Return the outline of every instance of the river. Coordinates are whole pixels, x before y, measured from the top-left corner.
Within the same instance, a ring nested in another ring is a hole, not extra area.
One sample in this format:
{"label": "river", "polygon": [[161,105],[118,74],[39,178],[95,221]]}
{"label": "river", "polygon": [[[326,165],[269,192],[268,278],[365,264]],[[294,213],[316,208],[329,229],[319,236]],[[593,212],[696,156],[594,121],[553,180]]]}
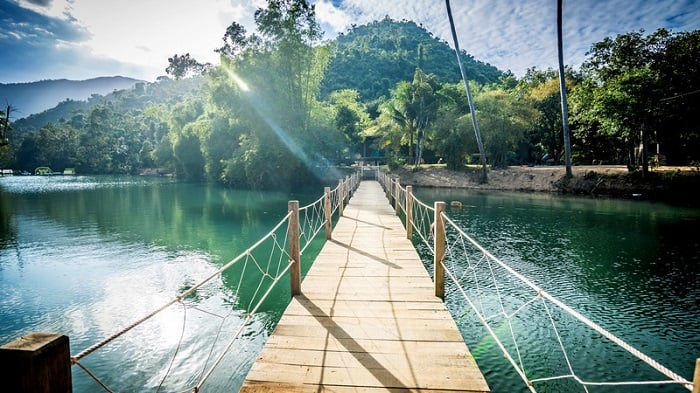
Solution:
{"label": "river", "polygon": [[[303,206],[322,195],[322,188],[295,193],[233,190],[217,186],[179,182],[164,178],[91,176],[0,177],[0,343],[4,344],[28,332],[51,332],[69,335],[72,355],[100,341],[170,300],[176,295],[215,272],[218,268],[251,246],[286,215],[288,199],[298,199]],[[257,281],[244,283],[238,295],[236,269],[232,270],[188,300],[189,307],[171,307],[149,322],[89,355],[81,362],[115,391],[180,391],[198,381],[206,363],[211,364],[213,342],[219,334],[214,354],[227,343],[241,319],[242,304],[255,293]],[[236,391],[290,298],[289,283],[282,282],[248,327],[225,360],[227,367],[218,367],[205,386],[214,391]],[[81,369],[73,366],[74,392],[91,392],[101,390]],[[303,261],[310,262],[315,254],[313,245],[305,254]],[[177,356],[171,371],[167,371],[176,352]]]}
{"label": "river", "polygon": [[[667,367],[692,381],[695,360],[700,354],[700,241],[697,235],[700,224],[700,210],[632,200],[598,199],[541,194],[484,192],[438,189],[418,189],[415,196],[430,205],[437,200],[462,202],[462,208],[447,207],[447,214],[473,238],[493,254],[541,288]],[[580,324],[569,320],[558,321],[558,328],[570,338],[566,344],[575,372],[585,380],[660,380],[665,378],[636,361]],[[494,392],[527,392],[522,382],[461,298],[456,296],[447,298],[448,306],[457,318],[462,332]],[[548,325],[546,312],[534,309],[517,321],[524,340],[519,343],[523,358],[534,357],[526,368],[536,369],[548,362],[563,362],[557,343],[551,339],[539,341],[544,326]],[[590,392],[683,392],[682,386],[589,387]],[[539,392],[584,391],[577,385],[567,382],[536,385]],[[502,328],[499,337],[510,337]],[[513,291],[506,282],[504,292]]]}
{"label": "river", "polygon": [[[79,352],[146,314],[216,270],[265,235],[286,213],[288,199],[299,199],[303,207],[321,195],[321,188],[295,193],[232,190],[212,185],[184,183],[164,178],[82,176],[0,177],[0,344],[32,331],[63,333],[70,337],[72,354]],[[691,379],[695,357],[700,356],[699,289],[698,281],[700,246],[696,233],[700,218],[699,210],[635,201],[572,198],[530,194],[481,193],[423,189],[416,192],[422,200],[461,200],[464,207],[447,212],[483,245],[551,293],[685,377]],[[117,391],[178,391],[196,382],[211,359],[209,354],[227,344],[227,337],[243,315],[241,303],[256,291],[256,283],[243,283],[241,291],[235,273],[227,273],[189,299],[186,307],[175,307],[82,359],[82,363]],[[205,386],[211,391],[236,391],[290,297],[287,284],[282,283],[246,328],[241,338]],[[457,313],[460,327],[495,393],[525,390],[478,324],[462,311],[463,306],[448,299],[448,306]],[[98,386],[81,370],[73,366],[74,392],[99,391]],[[618,352],[608,357],[588,359],[594,369],[624,367]],[[626,391],[680,391],[676,388],[638,388]],[[303,254],[307,264],[318,248],[314,246]]]}

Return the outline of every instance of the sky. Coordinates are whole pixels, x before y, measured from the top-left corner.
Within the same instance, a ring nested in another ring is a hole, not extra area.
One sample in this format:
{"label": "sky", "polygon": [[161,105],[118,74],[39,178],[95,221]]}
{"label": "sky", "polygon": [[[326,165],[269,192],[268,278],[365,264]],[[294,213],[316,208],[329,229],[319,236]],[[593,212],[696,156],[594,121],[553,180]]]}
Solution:
{"label": "sky", "polygon": [[[262,0],[0,0],[0,83],[27,82],[48,79],[86,79],[95,77],[120,75],[150,81],[165,74],[169,56],[188,53],[200,62],[219,63],[218,54],[213,50],[221,46],[226,27],[235,21],[245,26],[248,32],[255,31],[253,12],[267,3]],[[556,30],[556,0],[452,0],[451,4],[461,48],[479,60],[521,77],[531,66],[542,70],[557,67]],[[564,62],[578,69],[593,44],[605,38],[643,29],[649,34],[661,27],[677,32],[700,29],[700,0],[563,0]],[[453,44],[444,0],[310,0],[315,4],[317,17],[324,31],[324,39],[333,39],[353,24],[360,25],[388,17],[397,20],[413,20],[439,38]]]}

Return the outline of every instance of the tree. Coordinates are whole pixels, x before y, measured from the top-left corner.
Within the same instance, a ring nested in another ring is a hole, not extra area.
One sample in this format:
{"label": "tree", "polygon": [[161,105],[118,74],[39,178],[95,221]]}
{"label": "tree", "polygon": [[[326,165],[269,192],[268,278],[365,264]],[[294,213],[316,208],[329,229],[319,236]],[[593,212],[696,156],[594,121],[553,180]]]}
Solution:
{"label": "tree", "polygon": [[461,59],[459,45],[453,18],[450,5],[449,0],[445,0],[446,7],[451,29],[456,54],[459,65],[469,104],[471,119],[479,150],[482,168],[481,183],[487,183],[486,159],[483,142],[477,120],[475,107],[473,101],[469,87],[469,85],[465,70]]}
{"label": "tree", "polygon": [[307,129],[311,104],[317,97],[322,75],[315,74],[319,66],[316,62],[324,60],[317,57],[313,45],[322,38],[322,31],[315,18],[315,6],[304,0],[268,0],[267,8],[261,8],[255,11],[255,21],[263,40],[263,45],[267,49],[268,69],[264,76],[269,81],[275,82],[275,77],[279,79],[279,85],[268,85],[268,89],[281,96],[280,108],[288,107],[287,115],[280,123],[289,124],[294,128]]}
{"label": "tree", "polygon": [[169,64],[165,71],[168,75],[172,75],[176,79],[181,79],[189,76],[198,75],[205,69],[205,65],[200,63],[188,53],[184,55],[178,55],[176,54],[168,59]]}
{"label": "tree", "polygon": [[423,152],[431,123],[435,120],[436,114],[439,104],[439,96],[435,93],[440,88],[434,75],[426,75],[418,68],[414,75],[414,79],[412,85],[412,93],[410,105],[412,108],[411,113],[415,116],[414,123],[416,127],[417,145],[417,155],[414,161],[414,166],[421,165]]}
{"label": "tree", "polygon": [[[663,154],[669,163],[682,164],[686,165],[695,162],[700,162],[700,124],[695,120],[700,103],[700,29],[695,31],[678,33],[667,40],[663,48],[650,66],[658,75],[659,101],[654,113],[654,128],[649,132],[654,132],[657,143],[657,154]],[[664,146],[661,151],[659,145]]]}
{"label": "tree", "polygon": [[642,31],[618,35],[614,40],[609,37],[594,45],[589,53],[590,58],[582,65],[582,69],[597,85],[591,108],[598,116],[601,128],[607,133],[615,135],[626,144],[628,152],[628,167],[632,170],[636,169],[641,158],[644,173],[648,173],[647,149],[649,134],[649,129],[652,124],[652,114],[658,112],[658,73],[652,66],[670,38],[670,32],[660,29],[645,38]]}
{"label": "tree", "polygon": [[59,124],[50,123],[40,129],[35,138],[35,142],[40,151],[37,154],[37,159],[41,162],[55,170],[62,170],[68,167],[72,167],[76,160],[75,155],[77,151],[78,139],[77,131],[69,123],[63,122]]}
{"label": "tree", "polygon": [[330,102],[334,109],[335,115],[334,123],[337,128],[343,135],[348,145],[357,152],[361,152],[362,156],[366,156],[365,146],[366,138],[362,131],[368,127],[370,122],[369,115],[364,107],[359,100],[359,93],[354,90],[341,90],[332,93],[330,97]]}
{"label": "tree", "polygon": [[[538,112],[529,131],[528,139],[534,147],[535,160],[539,162],[539,158],[546,154],[553,158],[554,162],[558,164],[565,144],[562,131],[562,119],[560,85],[558,73],[553,70],[541,71],[534,68],[527,70],[525,77],[520,81],[518,88],[525,93],[534,110]],[[573,80],[568,85],[573,86]]]}
{"label": "tree", "polygon": [[444,161],[448,169],[457,170],[462,169],[466,163],[468,153],[472,151],[478,151],[474,135],[469,126],[469,113],[467,100],[463,85],[444,83],[439,91],[441,105],[438,109],[434,126],[435,135],[433,145],[435,151]]}
{"label": "tree", "polygon": [[6,111],[4,112],[0,109],[0,148],[9,144],[8,133],[10,129],[10,123],[9,119],[10,117],[11,107],[9,104]]}
{"label": "tree", "polygon": [[566,85],[566,80],[564,71],[562,27],[562,22],[563,0],[557,0],[557,30],[559,78],[560,88],[562,120],[562,126],[564,143],[566,174],[567,179],[572,177],[571,160],[571,149],[568,116],[568,109]]}
{"label": "tree", "polygon": [[225,45],[215,50],[215,52],[219,53],[227,58],[232,59],[236,58],[247,46],[248,40],[246,37],[246,29],[241,25],[234,21],[227,28],[225,34],[222,39]]}
{"label": "tree", "polygon": [[482,124],[489,132],[484,134],[484,147],[489,156],[491,167],[500,167],[523,163],[518,156],[519,145],[524,138],[527,130],[531,128],[536,115],[530,103],[521,93],[514,90],[506,90],[497,86],[475,89],[474,99],[478,106],[477,114]]}
{"label": "tree", "polygon": [[436,114],[439,104],[437,92],[439,85],[434,75],[426,75],[419,69],[415,70],[413,82],[400,82],[391,92],[391,99],[383,105],[383,111],[386,119],[390,120],[402,135],[402,144],[408,144],[408,162],[415,166],[420,164],[423,151],[430,129],[431,122],[435,120]]}

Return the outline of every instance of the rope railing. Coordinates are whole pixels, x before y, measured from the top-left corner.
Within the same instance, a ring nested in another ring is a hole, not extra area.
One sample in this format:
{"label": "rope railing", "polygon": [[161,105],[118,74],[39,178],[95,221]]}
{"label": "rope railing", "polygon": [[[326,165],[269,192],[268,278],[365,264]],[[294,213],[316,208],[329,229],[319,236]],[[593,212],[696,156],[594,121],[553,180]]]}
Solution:
{"label": "rope railing", "polygon": [[[447,225],[446,230],[454,234],[446,244],[446,253],[442,263],[447,275],[482,323],[485,325],[503,353],[533,392],[535,383],[570,378],[574,380],[588,391],[587,386],[606,385],[611,386],[647,384],[651,385],[671,383],[684,385],[692,391],[692,383],[670,370],[554,297],[490,253],[469,236],[454,222],[442,212],[441,217]],[[603,382],[585,381],[577,374],[572,363],[571,354],[563,342],[561,330],[553,316],[553,307],[558,308],[644,362],[668,378],[664,381],[607,381]],[[542,305],[548,327],[555,338],[566,366],[566,373],[537,378],[527,377],[546,370],[536,370],[536,365],[525,366],[524,361],[513,324],[517,317],[526,310],[534,307],[538,303]],[[506,287],[500,280],[506,275],[530,289],[530,295],[524,294],[520,299],[513,299],[512,286]],[[508,325],[508,338],[512,341],[513,350],[509,351],[495,332],[492,327],[504,323]],[[505,296],[506,291],[512,292]]]}
{"label": "rope railing", "polygon": [[[359,184],[360,179],[357,173],[340,180],[336,189],[326,188],[322,197],[299,209],[297,201],[290,201],[289,211],[270,231],[251,246],[224,265],[141,318],[128,325],[101,341],[90,346],[71,357],[71,364],[78,366],[106,392],[113,392],[105,377],[100,377],[82,362],[86,357],[140,327],[149,323],[165,311],[182,313],[182,322],[178,340],[167,363],[167,368],[159,379],[156,391],[160,391],[171,376],[173,369],[193,360],[193,355],[181,355],[181,349],[186,340],[187,323],[193,312],[199,314],[198,318],[210,318],[217,322],[212,324],[211,334],[214,338],[206,351],[195,359],[202,364],[198,376],[189,375],[184,381],[176,381],[172,384],[185,386],[168,391],[198,392],[224,360],[239,339],[249,331],[253,332],[261,327],[254,325],[261,309],[273,293],[278,290],[279,284],[289,273],[292,283],[292,295],[296,294],[294,280],[299,281],[296,285],[300,287],[300,277],[295,279],[294,271],[299,269],[300,262],[299,257],[312,243],[325,226],[327,233],[325,238],[330,239],[330,226],[332,215],[340,209]],[[229,300],[209,308],[197,300],[199,296],[222,290],[226,286],[230,288],[235,283],[235,290],[227,297],[233,299],[232,305]],[[197,340],[199,336],[193,335],[189,340]],[[225,336],[230,338],[224,343]]]}
{"label": "rope railing", "polygon": [[301,254],[303,254],[312,241],[321,230],[324,229],[326,221],[325,212],[325,201],[326,197],[325,194],[314,202],[306,206],[299,208],[300,218],[300,230]]}
{"label": "rope railing", "polygon": [[[407,227],[411,227],[412,235],[428,249],[433,258],[438,259],[436,253],[440,254],[439,262],[433,262],[436,295],[445,298],[442,280],[443,275],[447,277],[451,284],[446,297],[453,304],[466,304],[486,330],[505,357],[530,391],[535,392],[537,386],[564,381],[572,381],[587,392],[591,386],[625,386],[678,384],[695,393],[694,384],[651,358],[542,289],[481,246],[444,213],[444,202],[438,202],[434,208],[417,199],[407,187],[405,195],[399,194],[398,180],[379,172],[376,178],[384,188],[390,199],[398,195],[405,198],[405,206],[410,206],[411,216],[406,218]],[[627,380],[591,381],[581,376],[574,356],[577,351],[567,347],[578,341],[574,334],[561,326],[564,320],[574,321],[632,355],[668,379],[641,381]],[[551,341],[548,354],[529,352],[521,342],[532,338],[533,333],[547,337]],[[533,319],[537,320],[537,332],[524,332],[517,330],[523,321],[531,323]],[[544,360],[551,358],[551,348],[556,348],[560,356],[554,360]],[[441,221],[437,226],[436,210]],[[444,233],[436,234],[436,229]]]}
{"label": "rope railing", "polygon": [[429,206],[413,196],[413,207],[411,223],[414,230],[413,234],[419,237],[420,241],[429,249],[431,254],[434,254],[433,241],[433,235],[434,231],[432,231],[434,211],[435,211],[434,207]]}

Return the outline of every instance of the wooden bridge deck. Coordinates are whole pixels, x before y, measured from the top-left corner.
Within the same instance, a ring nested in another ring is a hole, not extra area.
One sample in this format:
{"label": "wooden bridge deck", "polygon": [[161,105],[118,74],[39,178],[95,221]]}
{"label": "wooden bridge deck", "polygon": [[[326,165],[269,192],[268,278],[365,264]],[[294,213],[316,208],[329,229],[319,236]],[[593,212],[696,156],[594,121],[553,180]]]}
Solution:
{"label": "wooden bridge deck", "polygon": [[247,377],[241,392],[406,392],[488,392],[489,388],[462,338],[454,321],[440,299],[434,296],[433,284],[397,216],[395,216],[378,182],[366,181],[361,183],[333,231],[333,240],[327,241],[302,284],[303,295],[294,298]]}

